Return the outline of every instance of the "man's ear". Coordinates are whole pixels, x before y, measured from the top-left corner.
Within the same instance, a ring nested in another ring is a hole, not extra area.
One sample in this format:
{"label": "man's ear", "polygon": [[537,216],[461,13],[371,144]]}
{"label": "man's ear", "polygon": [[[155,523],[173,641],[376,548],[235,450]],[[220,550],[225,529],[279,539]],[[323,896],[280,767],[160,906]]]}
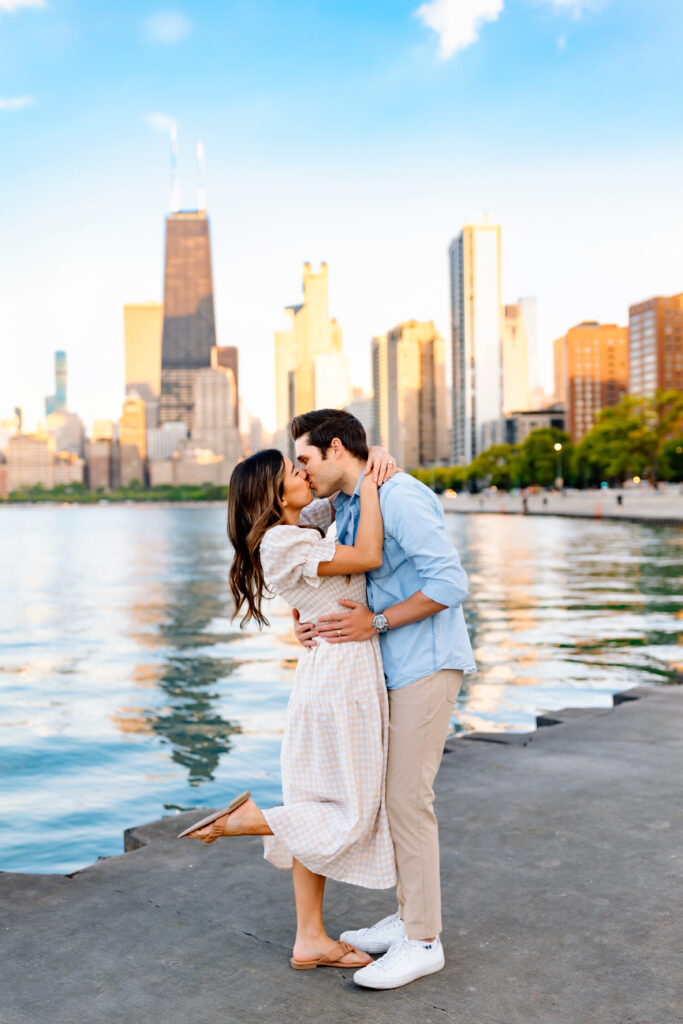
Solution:
{"label": "man's ear", "polygon": [[338,459],[343,453],[344,447],[340,439],[336,437],[333,437],[330,443],[330,446],[334,453],[334,457]]}

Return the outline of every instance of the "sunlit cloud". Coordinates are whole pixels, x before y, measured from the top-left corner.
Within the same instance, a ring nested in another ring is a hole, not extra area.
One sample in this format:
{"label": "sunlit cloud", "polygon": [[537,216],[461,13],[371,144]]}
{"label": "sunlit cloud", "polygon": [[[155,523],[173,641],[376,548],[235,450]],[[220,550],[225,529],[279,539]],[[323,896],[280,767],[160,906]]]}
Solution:
{"label": "sunlit cloud", "polygon": [[22,96],[24,97],[4,98],[0,97],[0,110],[18,110],[35,104],[35,99],[30,96]]}
{"label": "sunlit cloud", "polygon": [[185,38],[191,32],[191,24],[188,18],[180,12],[168,11],[160,11],[148,18],[146,24],[147,37],[153,42],[165,45],[175,44]]}
{"label": "sunlit cloud", "polygon": [[[442,60],[447,60],[459,50],[466,48],[478,40],[481,27],[486,22],[495,22],[504,10],[504,0],[427,0],[414,11],[414,15],[427,27],[435,32],[439,38],[439,55]],[[549,6],[559,13],[564,11],[575,18],[604,6],[607,0],[531,0],[538,6]],[[562,35],[558,42],[559,49],[564,49],[566,38]]]}
{"label": "sunlit cloud", "polygon": [[176,124],[175,118],[163,113],[153,112],[146,115],[144,120],[148,127],[152,128],[153,130],[165,133],[169,133]]}
{"label": "sunlit cloud", "polygon": [[459,50],[465,48],[478,40],[480,27],[484,22],[497,20],[504,7],[503,0],[430,0],[417,8],[414,15],[439,36],[439,55],[442,60],[446,60]]}
{"label": "sunlit cloud", "polygon": [[0,0],[0,12],[6,12],[11,13],[23,8],[45,8],[47,5],[45,0]]}

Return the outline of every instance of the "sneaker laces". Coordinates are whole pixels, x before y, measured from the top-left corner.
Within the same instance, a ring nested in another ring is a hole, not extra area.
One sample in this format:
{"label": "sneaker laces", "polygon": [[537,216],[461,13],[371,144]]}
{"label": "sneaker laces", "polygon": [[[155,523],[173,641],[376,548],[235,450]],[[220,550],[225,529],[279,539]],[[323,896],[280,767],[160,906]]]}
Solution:
{"label": "sneaker laces", "polygon": [[360,934],[364,934],[373,931],[395,924],[399,919],[398,913],[394,913],[377,922],[372,926],[360,929]]}
{"label": "sneaker laces", "polygon": [[396,964],[406,959],[410,954],[412,950],[412,941],[405,936],[404,936],[393,943],[382,957],[375,961],[373,966],[381,971],[391,968]]}

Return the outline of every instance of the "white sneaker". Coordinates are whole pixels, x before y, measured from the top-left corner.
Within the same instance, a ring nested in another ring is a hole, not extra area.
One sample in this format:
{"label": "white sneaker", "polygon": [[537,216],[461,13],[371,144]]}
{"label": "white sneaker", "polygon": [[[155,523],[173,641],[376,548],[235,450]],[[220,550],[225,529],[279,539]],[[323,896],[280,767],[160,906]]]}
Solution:
{"label": "white sneaker", "polygon": [[445,965],[443,949],[438,936],[430,943],[411,940],[404,936],[390,947],[387,953],[379,959],[355,972],[353,976],[354,982],[360,986],[376,989],[391,989],[405,985],[419,978],[442,970]]}
{"label": "white sneaker", "polygon": [[372,926],[355,930],[349,930],[342,933],[340,940],[351,944],[362,951],[372,954],[385,953],[397,941],[404,937],[404,925],[397,912],[396,913],[381,920]]}

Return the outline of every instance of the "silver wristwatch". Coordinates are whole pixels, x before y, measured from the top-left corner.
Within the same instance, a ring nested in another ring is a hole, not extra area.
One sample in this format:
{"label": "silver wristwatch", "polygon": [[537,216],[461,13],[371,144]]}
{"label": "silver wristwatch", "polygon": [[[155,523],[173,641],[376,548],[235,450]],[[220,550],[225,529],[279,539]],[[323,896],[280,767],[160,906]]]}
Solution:
{"label": "silver wristwatch", "polygon": [[381,634],[387,631],[389,627],[388,621],[383,613],[377,613],[373,618],[373,626],[377,632]]}

